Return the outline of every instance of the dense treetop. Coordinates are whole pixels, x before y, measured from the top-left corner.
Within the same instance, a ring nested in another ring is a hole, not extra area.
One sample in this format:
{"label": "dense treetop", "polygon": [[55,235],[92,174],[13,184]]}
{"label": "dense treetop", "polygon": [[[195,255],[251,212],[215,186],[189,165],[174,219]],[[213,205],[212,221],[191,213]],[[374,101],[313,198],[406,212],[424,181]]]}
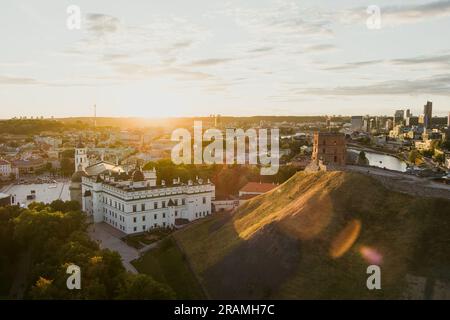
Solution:
{"label": "dense treetop", "polygon": [[[88,225],[85,219],[85,215],[81,213],[77,202],[65,202],[57,200],[49,204],[37,203],[31,204],[29,208],[25,209],[14,206],[0,208],[0,297],[7,298],[44,299],[161,299],[174,298],[174,293],[170,288],[145,275],[134,275],[125,271],[118,253],[98,248],[98,244],[90,239],[87,232]],[[70,275],[66,273],[69,264],[75,264],[81,268],[81,290],[68,290],[66,283],[67,279]]]}

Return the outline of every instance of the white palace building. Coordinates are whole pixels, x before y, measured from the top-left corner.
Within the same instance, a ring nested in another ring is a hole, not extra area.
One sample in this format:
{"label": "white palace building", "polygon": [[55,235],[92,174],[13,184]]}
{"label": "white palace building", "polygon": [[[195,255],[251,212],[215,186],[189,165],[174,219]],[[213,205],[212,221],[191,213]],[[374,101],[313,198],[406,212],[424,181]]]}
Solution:
{"label": "white palace building", "polygon": [[75,150],[75,165],[76,171],[73,176],[70,188],[71,199],[79,201],[82,205],[82,210],[92,217],[94,222],[105,222],[127,234],[137,233],[160,227],[171,227],[201,218],[211,214],[211,202],[215,196],[215,187],[209,180],[205,182],[199,179],[182,183],[179,178],[174,180],[170,186],[161,180],[161,185],[157,185],[157,177],[155,169],[144,171],[137,167],[132,170],[125,170],[122,166],[103,161],[90,165],[87,156],[87,149],[80,143]]}

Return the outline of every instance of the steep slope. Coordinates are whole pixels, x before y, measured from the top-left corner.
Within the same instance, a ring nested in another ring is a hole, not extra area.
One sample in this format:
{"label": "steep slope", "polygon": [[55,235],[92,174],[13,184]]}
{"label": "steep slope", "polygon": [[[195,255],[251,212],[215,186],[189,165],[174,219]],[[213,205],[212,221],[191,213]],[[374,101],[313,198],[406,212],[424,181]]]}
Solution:
{"label": "steep slope", "polygon": [[[255,198],[245,204],[233,215],[224,214],[215,216],[193,225],[175,234],[176,239],[193,268],[212,298],[400,298],[408,290],[405,275],[417,275],[441,279],[449,277],[450,263],[450,201],[436,198],[417,198],[387,190],[377,181],[364,175],[340,172],[306,173],[297,174],[281,186],[264,195]],[[382,290],[369,291],[366,286],[366,267],[372,264],[380,265],[382,274]]]}

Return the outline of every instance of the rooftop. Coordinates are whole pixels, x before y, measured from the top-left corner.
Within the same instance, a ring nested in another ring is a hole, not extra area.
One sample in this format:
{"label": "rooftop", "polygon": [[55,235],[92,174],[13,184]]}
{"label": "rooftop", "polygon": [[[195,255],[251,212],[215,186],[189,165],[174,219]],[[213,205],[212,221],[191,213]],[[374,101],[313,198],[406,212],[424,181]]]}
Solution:
{"label": "rooftop", "polygon": [[11,163],[7,161],[8,160],[0,159],[0,165],[7,165]]}
{"label": "rooftop", "polygon": [[120,166],[105,161],[101,161],[101,162],[89,166],[85,168],[86,173],[90,176],[95,176],[106,171],[113,171],[119,173],[124,172],[123,168]]}

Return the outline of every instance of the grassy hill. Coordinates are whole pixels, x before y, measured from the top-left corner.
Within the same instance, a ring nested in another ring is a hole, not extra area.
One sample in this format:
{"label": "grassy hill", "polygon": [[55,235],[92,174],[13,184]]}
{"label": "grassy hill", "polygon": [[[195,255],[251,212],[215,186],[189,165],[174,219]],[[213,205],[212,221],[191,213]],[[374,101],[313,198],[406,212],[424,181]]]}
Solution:
{"label": "grassy hill", "polygon": [[151,250],[140,258],[131,262],[141,274],[142,273],[149,275],[157,281],[169,285],[174,291],[177,299],[204,299],[203,291],[196,280],[185,261],[183,256],[176,246],[172,238],[168,237],[155,249]]}
{"label": "grassy hill", "polygon": [[[212,298],[271,298],[294,299],[373,298],[400,298],[406,289],[405,275],[418,275],[433,279],[449,278],[450,262],[450,200],[435,198],[417,198],[385,189],[379,182],[367,176],[354,173],[334,172],[308,173],[300,172],[271,192],[254,198],[241,207],[234,215],[220,214],[193,224],[185,229],[174,234],[174,238],[182,249],[192,268]],[[368,290],[366,286],[366,267],[372,264],[380,264],[382,277],[382,290]]]}

